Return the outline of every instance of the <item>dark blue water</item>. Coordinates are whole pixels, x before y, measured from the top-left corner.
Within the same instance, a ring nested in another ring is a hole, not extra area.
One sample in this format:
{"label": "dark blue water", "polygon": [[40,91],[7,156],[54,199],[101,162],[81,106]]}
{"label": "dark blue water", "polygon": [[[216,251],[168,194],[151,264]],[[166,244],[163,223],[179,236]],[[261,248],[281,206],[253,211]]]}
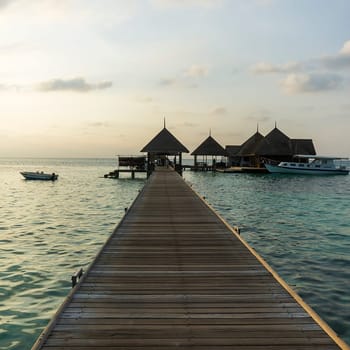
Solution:
{"label": "dark blue water", "polygon": [[[127,175],[118,180],[104,179],[103,174],[115,169],[115,160],[109,159],[0,159],[0,349],[29,349],[70,290],[70,278],[73,272],[81,266],[86,268],[124,214],[124,208],[129,206],[145,182],[141,174],[137,180],[129,180]],[[346,341],[350,343],[350,176],[317,177],[234,174],[218,174],[185,172],[184,176],[216,209],[228,222],[241,227],[243,236],[278,272]],[[59,173],[59,180],[55,182],[24,181],[18,171],[33,171],[40,170]]]}

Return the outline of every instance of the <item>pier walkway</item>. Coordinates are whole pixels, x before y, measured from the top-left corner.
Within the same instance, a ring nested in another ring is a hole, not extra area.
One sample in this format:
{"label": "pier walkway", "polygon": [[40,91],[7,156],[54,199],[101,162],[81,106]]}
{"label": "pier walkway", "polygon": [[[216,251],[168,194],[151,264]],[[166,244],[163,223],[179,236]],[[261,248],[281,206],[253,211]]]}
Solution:
{"label": "pier walkway", "polygon": [[167,350],[176,349],[211,350],[254,350],[349,349],[346,345],[292,292],[237,234],[197,196],[176,172],[168,170],[154,172],[138,197],[85,275],[75,287],[52,321],[39,338],[32,349],[59,350],[106,349],[140,350],[147,349]]}

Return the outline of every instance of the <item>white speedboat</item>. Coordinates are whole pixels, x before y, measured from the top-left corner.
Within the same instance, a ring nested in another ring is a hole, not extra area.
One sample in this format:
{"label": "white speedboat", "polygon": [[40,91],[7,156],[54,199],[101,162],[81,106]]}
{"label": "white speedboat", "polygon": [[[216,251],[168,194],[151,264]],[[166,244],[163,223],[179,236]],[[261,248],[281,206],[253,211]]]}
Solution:
{"label": "white speedboat", "polygon": [[36,171],[38,172],[20,172],[23,177],[28,180],[49,180],[53,181],[57,180],[58,176],[58,174],[52,173],[50,174],[42,172]]}
{"label": "white speedboat", "polygon": [[281,162],[276,165],[266,163],[265,166],[267,170],[271,173],[299,174],[314,175],[345,175],[349,174],[349,170],[345,166],[341,165],[336,165],[335,161],[349,160],[346,158],[330,157],[322,156],[300,155],[294,156],[299,160],[296,162]]}

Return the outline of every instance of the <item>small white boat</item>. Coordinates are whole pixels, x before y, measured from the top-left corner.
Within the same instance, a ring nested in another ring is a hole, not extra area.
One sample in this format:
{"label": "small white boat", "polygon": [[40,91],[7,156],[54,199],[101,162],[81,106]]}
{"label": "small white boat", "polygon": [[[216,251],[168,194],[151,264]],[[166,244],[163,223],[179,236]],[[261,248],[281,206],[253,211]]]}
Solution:
{"label": "small white boat", "polygon": [[53,181],[57,180],[58,176],[58,174],[52,173],[50,174],[42,172],[36,171],[38,172],[20,172],[23,177],[27,180],[49,180]]}
{"label": "small white boat", "polygon": [[296,155],[295,158],[299,158],[297,162],[281,162],[277,165],[270,164],[266,163],[265,166],[267,170],[271,173],[297,174],[314,175],[345,175],[349,174],[349,170],[345,166],[341,165],[336,165],[335,161],[349,160],[348,158],[330,157],[323,156],[301,155]]}

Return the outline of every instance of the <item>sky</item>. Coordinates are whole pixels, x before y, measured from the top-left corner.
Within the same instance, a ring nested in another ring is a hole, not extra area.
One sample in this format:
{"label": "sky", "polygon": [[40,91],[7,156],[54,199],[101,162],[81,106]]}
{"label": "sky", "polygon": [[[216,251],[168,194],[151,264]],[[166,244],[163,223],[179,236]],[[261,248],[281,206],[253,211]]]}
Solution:
{"label": "sky", "polygon": [[350,156],[350,0],[88,0],[0,0],[0,157],[113,157],[119,154],[127,155],[138,154],[141,148],[161,130],[165,118],[167,128],[192,152],[210,133],[222,146],[241,144],[258,129],[264,136],[272,130],[276,122],[279,129],[292,138],[312,138],[319,155]]}

